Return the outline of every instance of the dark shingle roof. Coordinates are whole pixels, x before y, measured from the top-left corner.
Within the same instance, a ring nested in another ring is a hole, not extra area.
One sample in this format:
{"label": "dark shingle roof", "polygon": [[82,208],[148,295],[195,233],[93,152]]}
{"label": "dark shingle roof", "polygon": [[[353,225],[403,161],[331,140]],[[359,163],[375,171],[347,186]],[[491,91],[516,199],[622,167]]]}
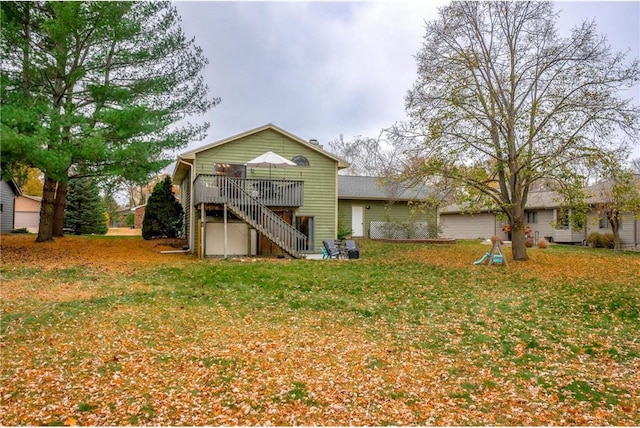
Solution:
{"label": "dark shingle roof", "polygon": [[383,179],[376,177],[354,176],[348,176],[338,175],[338,195],[339,199],[357,199],[380,200],[418,200],[426,198],[429,193],[425,185],[408,188],[402,184],[394,185],[383,183]]}

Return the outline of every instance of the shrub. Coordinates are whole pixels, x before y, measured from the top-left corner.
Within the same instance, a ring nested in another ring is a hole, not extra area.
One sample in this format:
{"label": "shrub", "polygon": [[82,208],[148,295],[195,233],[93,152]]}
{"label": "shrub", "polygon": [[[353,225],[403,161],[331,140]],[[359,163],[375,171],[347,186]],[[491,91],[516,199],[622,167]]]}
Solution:
{"label": "shrub", "polygon": [[603,248],[613,249],[614,247],[614,237],[613,233],[606,233],[602,235],[601,239],[601,243]]}
{"label": "shrub", "polygon": [[344,239],[352,235],[353,232],[352,229],[348,228],[344,226],[339,223],[338,227],[337,238],[340,240]]}
{"label": "shrub", "polygon": [[538,241],[538,248],[544,249],[548,247],[549,246],[549,242],[546,239],[542,238]]}
{"label": "shrub", "polygon": [[601,248],[603,245],[602,239],[602,235],[597,232],[593,232],[588,235],[586,242],[591,246],[597,248]]}
{"label": "shrub", "polygon": [[126,225],[130,227],[134,227],[135,223],[135,214],[133,213],[129,213],[126,217]]}
{"label": "shrub", "polygon": [[181,205],[176,199],[172,191],[171,179],[167,177],[162,181],[157,183],[147,203],[143,220],[142,229],[142,235],[145,240],[156,238],[174,238],[178,236],[182,230],[183,220],[183,210]]}
{"label": "shrub", "polygon": [[525,246],[529,248],[533,247],[534,242],[533,239],[527,238],[525,241]]}

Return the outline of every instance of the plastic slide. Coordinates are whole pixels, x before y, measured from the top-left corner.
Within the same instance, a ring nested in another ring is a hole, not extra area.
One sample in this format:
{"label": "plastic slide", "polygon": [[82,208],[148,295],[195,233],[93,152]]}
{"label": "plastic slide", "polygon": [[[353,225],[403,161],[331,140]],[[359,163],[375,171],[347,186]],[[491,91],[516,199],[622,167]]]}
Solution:
{"label": "plastic slide", "polygon": [[[473,262],[474,265],[479,265],[483,263],[490,255],[490,253],[486,252],[480,259]],[[503,263],[503,256],[496,253],[493,257],[493,262],[496,263]]]}
{"label": "plastic slide", "polygon": [[[480,259],[473,262],[474,265],[478,265],[484,262],[489,256],[490,255],[489,252],[486,252]],[[495,262],[495,259],[494,260]]]}

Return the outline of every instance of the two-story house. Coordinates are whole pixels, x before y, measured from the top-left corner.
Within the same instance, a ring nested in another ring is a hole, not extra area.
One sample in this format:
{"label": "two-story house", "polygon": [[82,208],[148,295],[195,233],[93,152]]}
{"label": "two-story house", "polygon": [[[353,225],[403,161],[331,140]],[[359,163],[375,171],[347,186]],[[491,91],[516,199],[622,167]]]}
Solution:
{"label": "two-story house", "polygon": [[[314,140],[307,141],[272,124],[267,125],[212,143],[182,154],[178,158],[173,175],[173,183],[179,186],[184,212],[184,231],[191,249],[202,257],[216,255],[287,255],[297,258],[303,257],[305,253],[319,253],[322,241],[336,238],[338,219],[338,171],[349,166],[346,162],[326,151]],[[270,151],[294,163],[285,168],[274,165],[258,167],[250,165],[250,161]]]}

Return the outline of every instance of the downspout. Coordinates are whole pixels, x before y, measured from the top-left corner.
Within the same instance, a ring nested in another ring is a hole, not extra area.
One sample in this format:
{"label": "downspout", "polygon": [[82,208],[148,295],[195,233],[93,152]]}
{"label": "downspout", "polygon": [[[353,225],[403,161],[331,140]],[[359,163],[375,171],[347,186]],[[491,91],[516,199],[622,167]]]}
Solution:
{"label": "downspout", "polygon": [[189,250],[193,252],[194,246],[194,212],[192,204],[194,196],[193,189],[194,176],[193,169],[194,171],[193,165],[180,159],[179,158],[179,162],[188,166],[189,167],[190,175],[189,189],[190,193],[189,220],[189,229],[190,227],[189,236]]}

